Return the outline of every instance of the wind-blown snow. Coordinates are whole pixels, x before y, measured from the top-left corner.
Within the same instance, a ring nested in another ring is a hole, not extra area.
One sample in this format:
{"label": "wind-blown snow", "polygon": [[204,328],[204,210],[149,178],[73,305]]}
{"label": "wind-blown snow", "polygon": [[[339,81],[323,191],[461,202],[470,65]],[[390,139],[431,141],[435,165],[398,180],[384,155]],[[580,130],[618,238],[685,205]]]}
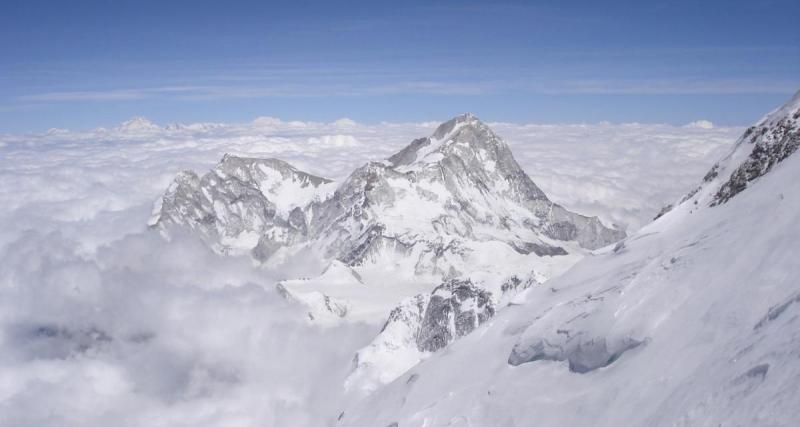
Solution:
{"label": "wind-blown snow", "polygon": [[[331,123],[289,122],[264,117],[247,124],[198,124],[159,126],[139,117],[116,128],[87,131],[54,130],[40,135],[0,135],[0,318],[0,425],[319,425],[342,404],[338,397],[355,351],[365,346],[376,334],[376,327],[353,323],[323,330],[308,324],[304,314],[276,294],[273,284],[286,277],[279,271],[255,270],[249,258],[217,256],[195,237],[179,236],[165,242],[145,228],[154,203],[181,169],[210,170],[225,153],[259,157],[277,157],[313,174],[337,179],[367,161],[392,154],[416,136],[429,134],[435,125],[425,123],[364,125],[346,119]],[[740,129],[635,124],[523,125],[498,123],[490,125],[508,142],[521,165],[552,199],[574,210],[637,229],[662,207],[688,191],[739,133]]]}

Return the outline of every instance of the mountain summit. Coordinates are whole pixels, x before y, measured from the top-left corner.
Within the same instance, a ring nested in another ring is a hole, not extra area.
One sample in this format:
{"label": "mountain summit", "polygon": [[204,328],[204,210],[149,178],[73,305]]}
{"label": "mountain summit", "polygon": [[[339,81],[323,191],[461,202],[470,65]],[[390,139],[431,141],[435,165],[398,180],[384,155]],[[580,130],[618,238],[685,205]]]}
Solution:
{"label": "mountain summit", "polygon": [[502,242],[514,253],[549,257],[566,255],[576,249],[595,249],[621,239],[625,232],[605,227],[596,217],[586,217],[569,211],[550,201],[519,166],[506,143],[474,115],[464,114],[444,123],[429,137],[418,139],[383,162],[371,162],[357,169],[337,187],[326,179],[307,174],[277,159],[248,159],[227,155],[213,171],[201,179],[191,171],[183,172],[170,188],[155,212],[152,224],[163,230],[178,225],[197,230],[223,251],[250,250],[256,258],[265,261],[281,250],[291,246],[302,245],[314,250],[325,259],[337,259],[350,266],[380,263],[386,256],[410,263],[412,272],[455,276],[469,269],[465,259],[486,242]]}
{"label": "mountain summit", "polygon": [[452,266],[459,270],[455,259],[468,250],[470,242],[502,241],[518,253],[534,253],[539,256],[558,256],[568,253],[562,242],[573,242],[584,249],[595,249],[621,239],[625,233],[604,227],[598,219],[575,214],[550,201],[519,166],[506,143],[473,115],[465,114],[444,123],[429,137],[416,140],[384,162],[372,162],[358,169],[345,180],[332,197],[315,209],[312,228],[315,238],[342,243],[327,246],[328,254],[350,265],[358,265],[380,258],[380,253],[386,251],[404,254],[416,260],[414,267],[417,272],[447,273]]}

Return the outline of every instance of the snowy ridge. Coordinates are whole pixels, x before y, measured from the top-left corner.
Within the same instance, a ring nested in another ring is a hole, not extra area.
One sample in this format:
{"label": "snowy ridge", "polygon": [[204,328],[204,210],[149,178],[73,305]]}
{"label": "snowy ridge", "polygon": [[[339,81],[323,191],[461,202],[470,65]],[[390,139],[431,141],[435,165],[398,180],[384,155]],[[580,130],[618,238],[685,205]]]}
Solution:
{"label": "snowy ridge", "polygon": [[755,126],[762,138],[743,137],[733,154],[720,161],[720,175],[710,178],[677,207],[627,239],[577,263],[571,270],[541,286],[530,287],[514,304],[483,323],[475,332],[451,344],[448,351],[433,354],[394,381],[344,409],[338,425],[407,425],[411,426],[478,425],[527,425],[560,426],[793,425],[800,414],[800,371],[797,321],[800,317],[800,266],[795,260],[800,233],[800,157],[788,155],[772,158],[769,166],[732,197],[714,204],[719,190],[753,159],[754,145],[790,146],[795,140],[796,99]]}
{"label": "snowy ridge", "polygon": [[705,176],[703,184],[683,199],[691,199],[697,204],[716,206],[727,202],[796,151],[800,145],[800,90],[786,104],[768,114],[757,123],[747,129],[737,141],[729,154],[715,164]]}

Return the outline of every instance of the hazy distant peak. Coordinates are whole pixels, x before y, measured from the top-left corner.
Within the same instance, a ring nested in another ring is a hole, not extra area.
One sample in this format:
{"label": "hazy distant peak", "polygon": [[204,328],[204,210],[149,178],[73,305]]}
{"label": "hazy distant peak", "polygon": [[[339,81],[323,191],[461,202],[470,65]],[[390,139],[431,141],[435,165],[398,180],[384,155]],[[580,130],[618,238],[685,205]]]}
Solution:
{"label": "hazy distant peak", "polygon": [[127,132],[133,132],[150,131],[159,130],[160,127],[146,118],[140,116],[136,116],[129,120],[122,123],[118,128],[120,131]]}

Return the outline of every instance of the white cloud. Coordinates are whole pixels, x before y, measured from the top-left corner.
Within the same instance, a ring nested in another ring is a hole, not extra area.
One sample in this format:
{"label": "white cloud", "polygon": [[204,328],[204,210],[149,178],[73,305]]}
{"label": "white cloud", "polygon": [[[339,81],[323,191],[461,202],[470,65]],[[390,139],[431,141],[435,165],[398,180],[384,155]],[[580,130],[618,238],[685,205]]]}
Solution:
{"label": "white cloud", "polygon": [[342,118],[333,122],[334,125],[339,127],[343,127],[347,128],[357,126],[357,122],[351,119],[347,118]]}
{"label": "white cloud", "polygon": [[713,162],[727,151],[730,145],[741,132],[742,128],[688,128],[658,124],[602,124],[534,125],[494,124],[492,128],[509,142],[518,161],[538,185],[554,200],[578,212],[600,216],[606,223],[614,223],[636,229],[648,222],[664,205],[675,201],[697,184]]}
{"label": "white cloud", "polygon": [[112,425],[129,426],[156,425],[320,425],[341,407],[340,386],[348,370],[353,353],[374,331],[370,327],[352,324],[325,330],[308,326],[301,313],[278,296],[269,285],[275,278],[254,268],[248,259],[218,257],[197,240],[182,237],[166,243],[154,234],[131,236],[103,248],[91,257],[81,256],[78,244],[55,234],[29,233],[0,251],[0,416],[8,426]]}
{"label": "white cloud", "polygon": [[670,78],[668,79],[612,79],[570,80],[556,81],[527,87],[528,90],[539,93],[564,94],[628,94],[651,95],[678,94],[767,94],[787,94],[795,91],[798,81],[789,79],[783,80],[741,79],[716,79],[712,80],[678,79]]}

